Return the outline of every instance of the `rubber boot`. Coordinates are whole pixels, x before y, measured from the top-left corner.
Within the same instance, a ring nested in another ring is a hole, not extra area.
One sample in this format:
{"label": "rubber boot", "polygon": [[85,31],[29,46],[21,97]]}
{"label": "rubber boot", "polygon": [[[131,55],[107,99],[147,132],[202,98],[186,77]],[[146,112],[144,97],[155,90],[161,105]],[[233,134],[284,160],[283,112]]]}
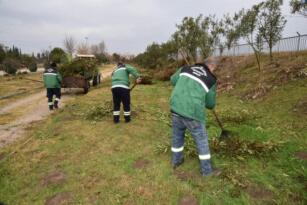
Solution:
{"label": "rubber boot", "polygon": [[114,123],[119,123],[120,116],[118,115],[114,115],[113,118]]}
{"label": "rubber boot", "polygon": [[56,109],[60,108],[58,106],[58,100],[55,100],[54,103],[54,108]]}
{"label": "rubber boot", "polygon": [[126,124],[127,122],[128,124],[131,120],[131,117],[129,116],[124,116]]}

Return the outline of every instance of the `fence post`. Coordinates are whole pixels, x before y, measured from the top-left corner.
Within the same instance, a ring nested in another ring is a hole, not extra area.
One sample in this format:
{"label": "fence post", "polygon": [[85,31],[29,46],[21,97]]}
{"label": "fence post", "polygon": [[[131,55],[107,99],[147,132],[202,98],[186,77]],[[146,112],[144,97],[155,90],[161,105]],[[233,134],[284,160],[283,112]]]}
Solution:
{"label": "fence post", "polygon": [[298,40],[297,49],[298,53],[300,50],[300,44],[301,36],[299,32],[297,32],[298,36]]}

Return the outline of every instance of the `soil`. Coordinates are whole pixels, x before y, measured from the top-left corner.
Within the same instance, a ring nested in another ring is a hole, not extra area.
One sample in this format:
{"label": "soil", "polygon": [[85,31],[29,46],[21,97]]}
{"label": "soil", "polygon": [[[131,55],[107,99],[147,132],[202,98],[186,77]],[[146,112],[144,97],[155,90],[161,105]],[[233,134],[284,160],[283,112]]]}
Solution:
{"label": "soil", "polygon": [[303,160],[307,160],[307,152],[305,151],[302,151],[295,153],[295,156],[299,159]]}
{"label": "soil", "polygon": [[293,110],[298,116],[302,116],[302,117],[307,115],[307,98],[305,97],[306,98],[302,99],[296,103],[296,104],[293,109]]}
{"label": "soil", "polygon": [[51,184],[61,184],[65,182],[67,177],[66,176],[64,173],[57,171],[55,172],[50,174],[41,179],[40,184],[43,186],[47,186]]}
{"label": "soil", "polygon": [[179,202],[179,205],[198,205],[198,202],[196,198],[191,196],[186,196],[182,198],[181,198]]}
{"label": "soil", "polygon": [[71,201],[72,197],[71,193],[67,192],[62,192],[64,193],[59,193],[53,196],[48,198],[46,201],[45,205],[58,205],[67,204]]}
{"label": "soil", "polygon": [[5,156],[5,153],[0,153],[0,161],[5,158],[6,154]]}
{"label": "soil", "polygon": [[269,201],[271,201],[273,197],[273,193],[269,190],[265,189],[264,187],[260,187],[256,185],[249,185],[246,189],[247,193],[253,198],[256,200]]}
{"label": "soil", "polygon": [[[43,92],[36,93],[19,100],[4,107],[0,111],[1,115],[18,110],[21,110],[21,115],[14,120],[3,125],[0,125],[0,147],[3,147],[14,142],[20,138],[24,135],[25,131],[29,124],[42,120],[55,111],[49,111],[47,103],[46,95],[45,91],[41,91]],[[63,107],[63,103],[68,97],[64,95],[60,103],[60,107]]]}
{"label": "soil", "polygon": [[143,169],[147,167],[150,163],[150,161],[148,160],[142,159],[138,159],[138,160],[134,162],[133,167],[135,169]]}
{"label": "soil", "polygon": [[195,173],[182,171],[177,171],[177,169],[174,173],[174,174],[176,177],[178,179],[182,181],[188,181],[196,178],[197,177]]}

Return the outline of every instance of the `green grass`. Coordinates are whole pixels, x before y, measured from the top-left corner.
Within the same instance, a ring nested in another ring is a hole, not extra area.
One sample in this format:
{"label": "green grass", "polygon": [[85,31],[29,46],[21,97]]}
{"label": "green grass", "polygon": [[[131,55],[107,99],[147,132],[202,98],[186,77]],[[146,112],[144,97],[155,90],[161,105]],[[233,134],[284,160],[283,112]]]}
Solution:
{"label": "green grass", "polygon": [[[212,152],[214,166],[224,169],[223,176],[202,178],[199,174],[199,165],[196,157],[187,156],[184,164],[175,173],[170,167],[170,153],[157,153],[157,145],[169,143],[171,128],[166,124],[169,111],[169,98],[172,88],[167,82],[150,85],[138,85],[132,93],[132,109],[134,113],[132,123],[113,125],[111,116],[93,120],[87,118],[90,109],[111,100],[110,81],[105,81],[102,85],[83,96],[78,96],[64,108],[44,121],[34,125],[27,133],[27,138],[33,137],[31,141],[23,146],[21,141],[0,151],[5,155],[17,149],[18,152],[0,163],[0,200],[7,204],[44,204],[48,198],[58,193],[67,192],[71,193],[71,204],[177,204],[182,197],[189,196],[195,197],[200,204],[305,204],[307,200],[307,180],[306,162],[295,157],[296,151],[306,151],[307,144],[306,137],[307,129],[305,116],[293,111],[295,105],[302,100],[306,100],[307,86],[307,78],[293,80],[272,90],[262,99],[253,101],[242,99],[238,89],[244,87],[243,83],[236,85],[235,89],[218,95],[217,111],[224,123],[225,128],[231,130],[237,138],[244,140],[271,143],[279,147],[279,151],[261,156],[248,155],[234,156]],[[62,183],[52,183],[45,186],[41,184],[42,179],[57,170],[65,174],[66,180]],[[208,128],[210,142],[214,141],[220,131],[211,113],[209,111]],[[147,162],[143,168],[135,168],[139,159]]]}
{"label": "green grass", "polygon": [[0,99],[0,106],[2,106],[10,103],[16,100],[26,96],[34,92],[36,92],[43,89],[43,83],[42,83],[24,79],[26,78],[36,80],[42,80],[42,73],[31,73],[27,74],[21,74],[14,76],[0,76],[0,96],[2,97],[17,94],[17,95],[10,97],[6,99]]}

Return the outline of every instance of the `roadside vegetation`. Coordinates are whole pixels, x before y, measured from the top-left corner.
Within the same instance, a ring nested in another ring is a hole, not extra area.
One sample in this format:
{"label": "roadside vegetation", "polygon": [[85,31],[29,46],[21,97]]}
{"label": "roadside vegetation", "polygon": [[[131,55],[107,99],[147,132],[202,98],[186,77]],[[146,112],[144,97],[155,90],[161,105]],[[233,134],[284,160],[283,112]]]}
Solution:
{"label": "roadside vegetation", "polygon": [[8,104],[8,103],[25,96],[43,89],[43,85],[41,81],[42,81],[42,74],[40,73],[32,73],[30,74],[21,74],[14,76],[0,76],[0,106],[3,105]]}

